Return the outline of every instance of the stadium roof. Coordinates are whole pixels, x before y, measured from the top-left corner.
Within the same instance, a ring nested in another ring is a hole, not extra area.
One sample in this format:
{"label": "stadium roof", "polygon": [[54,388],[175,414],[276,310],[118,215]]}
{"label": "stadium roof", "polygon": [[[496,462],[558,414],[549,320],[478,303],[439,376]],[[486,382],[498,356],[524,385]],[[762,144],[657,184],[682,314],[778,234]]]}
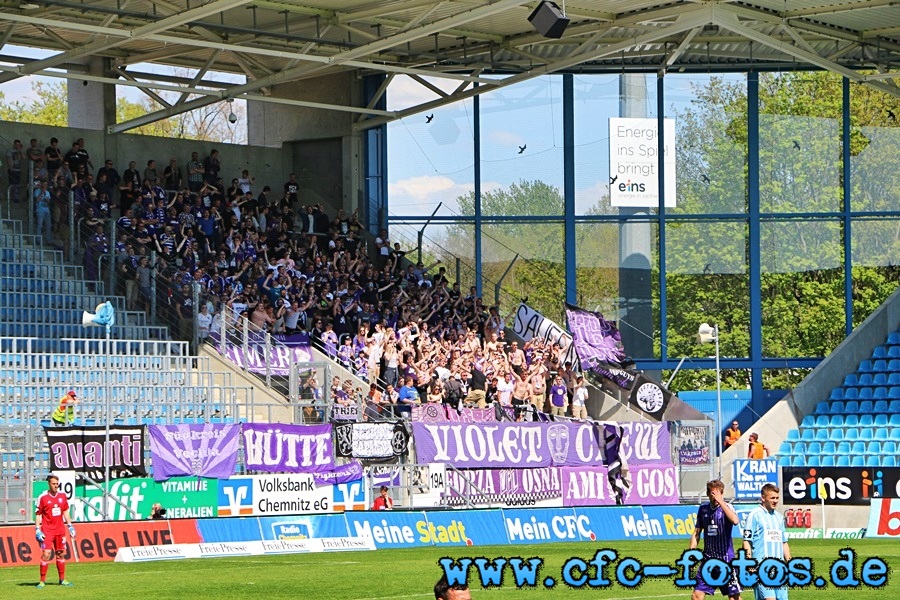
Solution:
{"label": "stadium roof", "polygon": [[[900,11],[895,0],[758,0],[743,2],[692,0],[571,0],[562,7],[570,21],[561,39],[549,39],[536,32],[527,18],[539,3],[535,0],[306,0],[211,0],[206,2],[171,0],[0,0],[0,43],[42,48],[56,52],[46,59],[32,60],[1,53],[0,84],[33,73],[60,77],[64,68],[70,78],[137,86],[153,95],[155,90],[189,91],[201,96],[164,104],[162,110],[111,128],[117,132],[227,98],[243,98],[363,113],[364,128],[548,73],[612,73],[642,71],[697,72],[819,68],[829,70],[900,97]],[[438,100],[397,112],[275,98],[269,87],[350,69],[366,73],[406,74],[437,93]],[[194,78],[140,72],[133,67],[145,62],[199,69]],[[80,63],[89,55],[109,58],[113,70],[105,75],[90,74]],[[455,92],[447,93],[428,81],[431,76],[455,81]],[[238,84],[223,81],[217,71],[244,75],[247,82]]]}

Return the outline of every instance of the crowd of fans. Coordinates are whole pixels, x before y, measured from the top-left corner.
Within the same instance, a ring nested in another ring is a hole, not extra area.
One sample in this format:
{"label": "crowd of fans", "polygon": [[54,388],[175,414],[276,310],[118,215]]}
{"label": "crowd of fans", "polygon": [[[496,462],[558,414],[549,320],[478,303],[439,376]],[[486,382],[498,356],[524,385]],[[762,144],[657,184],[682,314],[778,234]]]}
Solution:
{"label": "crowd of fans", "polygon": [[[253,329],[288,334],[307,332],[313,344],[371,385],[365,397],[367,417],[408,415],[413,404],[426,403],[481,407],[494,403],[514,407],[517,419],[535,418],[536,411],[584,418],[587,390],[569,364],[560,364],[561,348],[535,340],[522,345],[504,342],[504,322],[496,307],[486,307],[473,286],[466,293],[448,279],[444,266],[407,262],[404,250],[381,229],[370,254],[357,213],[328,216],[322,204],[304,204],[300,197],[300,185],[293,174],[276,192],[268,185],[260,188],[247,169],[229,180],[220,176],[227,171],[215,149],[201,159],[197,151],[183,165],[173,157],[162,170],[154,159],[141,171],[133,160],[121,174],[109,159],[97,171],[81,138],[64,155],[55,137],[43,152],[35,139],[27,152],[17,140],[9,166],[31,164],[38,231],[47,239],[79,234],[87,280],[99,280],[98,259],[114,250],[114,263],[128,310],[150,311],[155,278],[156,308],[177,338],[191,339],[199,288],[199,338],[232,326],[239,316],[247,318]],[[339,381],[332,385],[335,404],[350,404],[362,391]],[[64,231],[70,198],[86,233]],[[306,381],[300,397],[314,401],[319,386]],[[109,219],[116,219],[115,244],[109,239]],[[25,182],[20,171],[15,196],[18,200]],[[322,416],[310,409],[311,420]]]}

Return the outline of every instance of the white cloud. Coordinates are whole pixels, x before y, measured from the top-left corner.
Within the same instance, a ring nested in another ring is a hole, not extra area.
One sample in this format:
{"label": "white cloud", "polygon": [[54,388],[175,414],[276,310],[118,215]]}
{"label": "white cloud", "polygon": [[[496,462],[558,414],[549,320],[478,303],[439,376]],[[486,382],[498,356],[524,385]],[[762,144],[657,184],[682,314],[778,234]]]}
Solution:
{"label": "white cloud", "polygon": [[501,145],[509,147],[517,147],[525,145],[525,138],[518,133],[506,130],[496,130],[490,132],[488,135],[488,141],[495,145]]}
{"label": "white cloud", "polygon": [[458,183],[445,176],[433,175],[411,177],[393,182],[388,184],[388,192],[390,212],[397,215],[429,215],[439,203],[445,204],[437,214],[446,216],[459,214],[458,197],[469,193],[475,188],[473,183]]}
{"label": "white cloud", "polygon": [[[438,99],[439,95],[407,76],[399,76],[392,81],[387,91],[388,109],[393,110],[400,110]],[[443,91],[449,93],[453,92],[459,85],[458,81],[439,78],[424,78]]]}

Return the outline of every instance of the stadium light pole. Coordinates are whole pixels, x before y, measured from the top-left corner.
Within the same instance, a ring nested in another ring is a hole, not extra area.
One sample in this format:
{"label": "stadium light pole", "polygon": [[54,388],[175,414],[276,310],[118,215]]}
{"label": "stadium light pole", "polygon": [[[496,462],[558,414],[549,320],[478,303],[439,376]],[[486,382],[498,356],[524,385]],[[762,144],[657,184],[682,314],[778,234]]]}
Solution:
{"label": "stadium light pole", "polygon": [[705,344],[715,342],[715,359],[717,402],[717,407],[715,423],[716,427],[716,435],[717,477],[721,480],[722,472],[722,459],[721,454],[722,442],[721,438],[722,434],[722,427],[721,378],[720,361],[719,332],[717,323],[711,326],[705,322],[700,325],[698,332],[700,343]]}

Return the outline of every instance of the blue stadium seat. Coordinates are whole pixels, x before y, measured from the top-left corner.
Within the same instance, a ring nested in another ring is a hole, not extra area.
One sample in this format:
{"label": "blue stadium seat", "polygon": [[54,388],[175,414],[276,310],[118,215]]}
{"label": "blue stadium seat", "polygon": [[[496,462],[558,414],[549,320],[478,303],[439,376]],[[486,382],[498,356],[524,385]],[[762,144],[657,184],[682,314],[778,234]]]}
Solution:
{"label": "blue stadium seat", "polygon": [[[873,388],[869,386],[864,387],[859,387],[859,398],[861,401],[870,401],[873,397]],[[862,408],[862,402],[860,404]]]}
{"label": "blue stadium seat", "polygon": [[796,442],[793,447],[792,454],[795,456],[806,456],[806,442]]}
{"label": "blue stadium seat", "polygon": [[804,416],[800,425],[801,428],[811,428],[815,426],[815,416],[811,415]]}
{"label": "blue stadium seat", "polygon": [[821,467],[832,467],[836,465],[835,457],[832,455],[823,455],[821,461]]}
{"label": "blue stadium seat", "polygon": [[874,403],[870,400],[861,400],[859,404],[859,414],[862,415],[872,413],[874,409]]}
{"label": "blue stadium seat", "polygon": [[881,441],[873,440],[868,443],[866,449],[866,454],[873,456],[880,456],[882,452]]}
{"label": "blue stadium seat", "polygon": [[[873,407],[873,412],[878,413],[887,413],[889,409],[889,403],[885,400],[875,400]],[[883,387],[879,389],[884,389]]]}
{"label": "blue stadium seat", "polygon": [[874,440],[889,440],[889,433],[887,427],[877,427],[874,431]]}
{"label": "blue stadium seat", "polygon": [[852,427],[844,429],[845,439],[849,441],[854,441],[859,439],[859,429]]}
{"label": "blue stadium seat", "polygon": [[834,441],[826,441],[822,446],[822,453],[828,455],[828,454],[833,455],[837,453],[836,444]]}
{"label": "blue stadium seat", "polygon": [[815,440],[815,430],[811,428],[806,428],[801,430],[801,440],[809,442]]}
{"label": "blue stadium seat", "polygon": [[837,455],[849,455],[851,450],[851,446],[850,442],[845,441],[837,443]]}
{"label": "blue stadium seat", "polygon": [[889,333],[887,340],[888,345],[900,345],[900,330]]}
{"label": "blue stadium seat", "polygon": [[869,411],[863,411],[859,419],[859,425],[862,429],[862,427],[872,427],[874,423],[874,419],[873,414]]}
{"label": "blue stadium seat", "polygon": [[844,440],[844,430],[841,428],[837,428],[830,430],[830,440],[837,442]]}
{"label": "blue stadium seat", "polygon": [[792,442],[786,440],[781,443],[778,451],[779,455],[791,454],[793,446]]}
{"label": "blue stadium seat", "polygon": [[900,385],[900,372],[893,372],[888,375],[887,385],[892,386],[896,386]]}
{"label": "blue stadium seat", "polygon": [[889,425],[892,427],[900,427],[900,412],[895,412],[889,416]]}
{"label": "blue stadium seat", "polygon": [[843,394],[843,388],[839,387],[833,388],[829,397],[830,402],[843,400],[844,395]]}
{"label": "blue stadium seat", "polygon": [[803,467],[807,465],[808,458],[805,456],[794,455],[792,459],[792,467]]}
{"label": "blue stadium seat", "polygon": [[830,428],[820,428],[816,430],[815,441],[826,441],[830,439]]}
{"label": "blue stadium seat", "polygon": [[845,416],[844,427],[857,427],[859,424],[859,418],[857,413],[853,413]]}
{"label": "blue stadium seat", "polygon": [[894,358],[889,361],[887,371],[890,372],[900,372],[900,358]]}
{"label": "blue stadium seat", "polygon": [[779,457],[779,461],[778,463],[780,467],[790,467],[791,465],[791,459],[792,457],[788,455],[783,455]]}
{"label": "blue stadium seat", "polygon": [[859,390],[854,387],[845,387],[844,392],[844,400],[857,400],[859,396]]}
{"label": "blue stadium seat", "polygon": [[841,467],[846,467],[850,466],[850,456],[847,454],[841,454],[843,455],[838,455],[837,459],[836,466]]}
{"label": "blue stadium seat", "polygon": [[845,406],[844,413],[853,415],[854,414],[858,415],[859,411],[859,406],[857,400],[852,400],[845,402]]}
{"label": "blue stadium seat", "polygon": [[887,384],[888,375],[882,371],[878,373],[874,374],[872,386],[886,386]]}
{"label": "blue stadium seat", "polygon": [[890,434],[890,438],[891,440],[900,441],[900,427],[894,427],[893,429],[892,427]]}
{"label": "blue stadium seat", "polygon": [[892,455],[887,455],[882,457],[881,466],[886,467],[894,467],[898,466],[897,460],[896,456]]}
{"label": "blue stadium seat", "polygon": [[806,460],[806,466],[813,467],[817,467],[821,466],[821,457],[818,455],[811,455]]}
{"label": "blue stadium seat", "polygon": [[865,453],[866,443],[862,441],[856,441],[852,443],[851,452],[852,455],[862,455]]}
{"label": "blue stadium seat", "polygon": [[[874,387],[872,398],[876,402],[885,400],[888,396],[888,388],[885,386]],[[877,407],[875,410],[878,411]]]}
{"label": "blue stadium seat", "polygon": [[858,377],[856,373],[849,373],[844,377],[843,385],[845,388],[850,387],[855,387],[858,383]]}
{"label": "blue stadium seat", "polygon": [[872,356],[873,359],[879,359],[886,358],[887,354],[887,348],[884,346],[878,346],[873,349]]}
{"label": "blue stadium seat", "polygon": [[871,372],[881,372],[888,371],[888,360],[880,359],[873,362]]}
{"label": "blue stadium seat", "polygon": [[858,383],[856,387],[872,386],[873,381],[873,377],[872,373],[863,373],[859,375]]}
{"label": "blue stadium seat", "polygon": [[862,360],[857,371],[860,373],[869,373],[873,371],[873,362],[870,360]]}
{"label": "blue stadium seat", "polygon": [[807,453],[811,455],[817,455],[822,453],[822,445],[819,441],[810,442],[807,446]]}
{"label": "blue stadium seat", "polygon": [[815,419],[815,428],[825,428],[829,427],[829,417],[824,414],[819,414]]}
{"label": "blue stadium seat", "polygon": [[850,465],[852,467],[865,467],[865,457],[861,455],[853,456]]}
{"label": "blue stadium seat", "polygon": [[859,434],[859,440],[864,441],[869,441],[874,439],[874,433],[872,427],[860,427]]}
{"label": "blue stadium seat", "polygon": [[888,440],[890,441],[882,441],[882,451],[886,456],[895,455],[897,452],[897,446],[895,441]]}
{"label": "blue stadium seat", "polygon": [[788,431],[787,438],[788,441],[798,441],[800,440],[800,436],[799,431],[798,429],[792,429]]}
{"label": "blue stadium seat", "polygon": [[896,400],[900,400],[900,385],[895,385],[890,387],[888,395],[888,398],[893,401]]}
{"label": "blue stadium seat", "polygon": [[829,405],[827,401],[818,402],[814,411],[814,414],[825,414],[829,412]]}
{"label": "blue stadium seat", "polygon": [[888,350],[887,357],[890,359],[900,358],[900,345],[891,346]]}
{"label": "blue stadium seat", "polygon": [[833,428],[844,427],[844,416],[840,414],[835,414],[830,416],[829,426]]}
{"label": "blue stadium seat", "polygon": [[[829,403],[829,408],[828,412],[833,415],[840,414],[844,413],[844,403],[840,400],[835,400]],[[839,387],[834,389],[840,389]]]}
{"label": "blue stadium seat", "polygon": [[885,427],[889,425],[889,419],[887,414],[881,413],[877,413],[874,418],[874,423],[873,423],[875,427]]}

